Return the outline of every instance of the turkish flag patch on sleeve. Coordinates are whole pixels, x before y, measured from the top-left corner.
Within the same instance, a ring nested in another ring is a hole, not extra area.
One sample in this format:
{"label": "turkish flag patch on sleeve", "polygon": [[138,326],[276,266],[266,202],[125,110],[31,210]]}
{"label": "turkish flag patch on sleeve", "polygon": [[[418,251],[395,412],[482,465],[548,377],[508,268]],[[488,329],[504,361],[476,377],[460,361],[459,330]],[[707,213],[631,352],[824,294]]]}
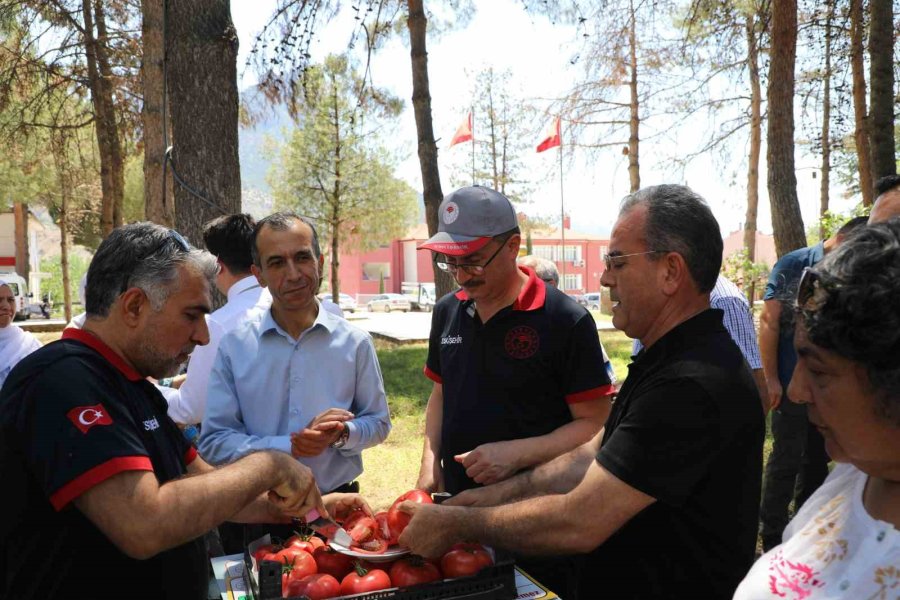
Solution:
{"label": "turkish flag patch on sleeve", "polygon": [[111,425],[112,421],[111,417],[102,404],[97,404],[92,406],[86,406],[76,407],[67,412],[67,416],[82,433],[86,434],[90,428],[96,425]]}

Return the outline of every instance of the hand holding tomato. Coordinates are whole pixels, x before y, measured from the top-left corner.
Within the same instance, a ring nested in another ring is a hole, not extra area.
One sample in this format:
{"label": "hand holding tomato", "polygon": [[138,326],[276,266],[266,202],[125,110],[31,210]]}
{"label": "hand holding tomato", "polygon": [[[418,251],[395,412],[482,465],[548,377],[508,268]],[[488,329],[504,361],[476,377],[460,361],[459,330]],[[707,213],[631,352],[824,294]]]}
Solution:
{"label": "hand holding tomato", "polygon": [[468,452],[455,456],[454,459],[465,467],[467,476],[476,482],[485,485],[496,483],[510,477],[523,467],[517,463],[522,453],[516,450],[516,440],[483,444]]}
{"label": "hand holding tomato", "polygon": [[348,517],[354,511],[361,511],[369,516],[373,516],[373,512],[368,504],[362,496],[358,494],[348,493],[331,493],[323,496],[323,502],[330,516],[335,520],[342,521]]}
{"label": "hand holding tomato", "polygon": [[324,509],[321,498],[312,473],[309,468],[283,453],[276,453],[271,453],[285,458],[278,458],[280,468],[279,472],[282,476],[282,481],[268,492],[268,499],[276,508],[286,515],[290,516],[301,517],[314,508]]}
{"label": "hand holding tomato", "polygon": [[395,500],[388,512],[386,520],[391,535],[389,541],[395,544],[410,520],[410,516],[399,510],[400,504],[407,501],[422,504],[433,504],[430,494],[426,491],[419,489],[415,489],[407,492],[402,495]]}
{"label": "hand holding tomato", "polygon": [[463,538],[460,519],[465,519],[464,509],[430,504],[422,504],[406,501],[398,505],[398,510],[412,518],[401,534],[398,541],[401,546],[409,549],[415,554],[429,558],[441,557],[453,543]]}

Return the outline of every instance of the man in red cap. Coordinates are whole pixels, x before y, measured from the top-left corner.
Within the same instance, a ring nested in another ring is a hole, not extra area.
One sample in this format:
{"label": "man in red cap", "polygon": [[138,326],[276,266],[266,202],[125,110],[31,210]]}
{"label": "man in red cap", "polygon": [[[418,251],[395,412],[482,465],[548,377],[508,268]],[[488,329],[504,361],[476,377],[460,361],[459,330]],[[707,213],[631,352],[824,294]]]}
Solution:
{"label": "man in red cap", "polygon": [[[604,367],[603,353],[594,320],[586,309],[551,285],[547,286],[531,268],[516,266],[521,240],[516,214],[508,198],[493,190],[479,185],[458,189],[447,196],[439,208],[439,232],[419,248],[431,250],[439,267],[453,274],[461,289],[435,304],[425,373],[434,383],[426,411],[426,437],[417,487],[455,494],[467,489],[504,480],[519,471],[542,464],[587,442],[600,431],[610,411],[609,395],[615,392]],[[526,564],[525,569],[566,598],[565,576],[548,581],[550,574],[565,573],[565,565],[557,561],[544,572],[544,562]]]}

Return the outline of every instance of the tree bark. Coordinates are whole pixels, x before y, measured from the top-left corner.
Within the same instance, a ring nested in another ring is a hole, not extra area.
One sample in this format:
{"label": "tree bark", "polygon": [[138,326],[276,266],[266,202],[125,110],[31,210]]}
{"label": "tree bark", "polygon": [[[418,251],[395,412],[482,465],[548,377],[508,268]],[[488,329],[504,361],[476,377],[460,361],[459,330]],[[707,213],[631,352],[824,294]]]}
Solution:
{"label": "tree bark", "polygon": [[797,27],[797,0],[781,0],[772,4],[770,63],[768,81],[778,84],[768,86],[767,94],[768,106],[767,150],[768,189],[770,199],[776,251],[779,257],[791,251],[806,245],[803,223],[797,196],[794,154],[794,130],[793,99],[794,93]]}
{"label": "tree bark", "polygon": [[869,139],[869,125],[867,116],[866,97],[866,86],[864,70],[863,41],[864,28],[863,19],[863,0],[850,0],[850,28],[851,38],[850,57],[852,76],[852,92],[855,121],[855,138],[858,163],[859,184],[865,206],[871,206],[874,199],[873,181],[871,166],[871,155]]}
{"label": "tree bark", "polygon": [[[102,0],[82,0],[82,12],[84,23],[84,41],[88,70],[88,80],[95,117],[95,129],[101,166],[101,186],[102,198],[100,223],[102,238],[107,237],[117,223],[121,224],[124,186],[124,161],[113,101],[113,89],[107,53],[107,40]],[[97,34],[94,32],[96,18]]]}
{"label": "tree bark", "polygon": [[[412,100],[417,130],[418,151],[423,187],[423,198],[429,235],[437,234],[438,222],[438,209],[443,199],[437,159],[437,148],[434,138],[431,109],[431,102],[427,63],[426,34],[427,21],[422,0],[408,0],[408,26],[410,39],[413,88]],[[437,298],[442,297],[456,287],[452,277],[433,264],[434,276]]]}
{"label": "tree bark", "polygon": [[142,61],[141,70],[143,93],[143,104],[142,113],[144,156],[143,162],[145,213],[147,220],[169,227],[174,224],[174,192],[171,173],[164,170],[165,150],[164,129],[169,127],[165,114],[165,74],[163,66],[165,49],[163,36],[164,0],[142,0]]}
{"label": "tree bark", "polygon": [[236,64],[238,40],[231,18],[229,0],[194,0],[190,2],[178,1],[167,3],[166,36],[169,93],[174,147],[175,199],[175,226],[196,246],[200,246],[202,226],[216,216],[240,212],[241,190],[238,150],[238,99]]}
{"label": "tree bark", "polygon": [[871,175],[873,182],[884,176],[896,174],[895,142],[894,137],[894,119],[893,22],[892,0],[869,0],[869,41],[871,100],[870,138],[872,159],[871,164]]}
{"label": "tree bark", "polygon": [[[745,26],[748,49],[747,62],[751,88],[751,96],[750,143],[748,159],[747,188],[747,207],[745,216],[743,241],[750,263],[755,262],[755,257],[759,193],[759,167],[761,152],[761,89],[759,67],[759,40],[756,29],[758,21],[758,14],[747,14]],[[755,292],[755,283],[750,281],[748,296],[751,304],[754,300]]]}
{"label": "tree bark", "polygon": [[630,191],[634,192],[640,189],[639,152],[639,123],[638,68],[636,50],[636,15],[633,0],[630,7],[629,43],[630,49],[630,66],[631,76],[629,84],[630,94],[630,131],[628,148],[629,152],[629,165]]}
{"label": "tree bark", "polygon": [[834,12],[834,0],[828,0],[825,27],[825,34],[823,86],[822,124],[821,138],[822,152],[821,162],[820,201],[819,215],[820,219],[819,232],[820,239],[824,240],[826,236],[824,218],[829,208],[830,200],[829,196],[830,178],[830,146],[831,90],[832,68],[831,64],[832,52],[832,23]]}
{"label": "tree bark", "polygon": [[16,272],[24,278],[28,283],[30,275],[30,256],[28,240],[28,207],[25,203],[14,201],[13,205],[14,221],[14,229],[15,233],[14,240],[15,258]]}

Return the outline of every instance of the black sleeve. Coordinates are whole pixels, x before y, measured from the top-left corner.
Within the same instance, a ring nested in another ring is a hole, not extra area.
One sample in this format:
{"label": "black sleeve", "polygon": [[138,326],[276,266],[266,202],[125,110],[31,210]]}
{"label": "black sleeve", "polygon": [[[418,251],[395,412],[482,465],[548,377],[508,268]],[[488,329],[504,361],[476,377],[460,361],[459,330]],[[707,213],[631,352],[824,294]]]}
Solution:
{"label": "black sleeve", "polygon": [[440,302],[434,306],[432,314],[428,350],[424,372],[427,377],[438,383],[442,383],[442,374],[440,360],[440,341],[446,309],[446,303]]}
{"label": "black sleeve", "polygon": [[566,362],[564,366],[564,392],[567,402],[571,403],[603,397],[612,392],[611,382],[605,368],[602,350],[596,325],[590,314],[586,312],[577,322],[572,329],[569,343],[565,353]]}
{"label": "black sleeve", "polygon": [[23,434],[28,465],[55,508],[59,510],[91,487],[120,472],[131,470],[154,470],[132,416],[123,404],[123,390],[117,390],[115,380],[74,358],[56,363],[36,378],[23,407],[24,412]]}
{"label": "black sleeve", "polygon": [[631,398],[625,414],[597,455],[597,461],[612,474],[629,485],[662,502],[677,506],[682,504],[691,494],[694,487],[706,474],[721,447],[719,427],[720,416],[717,407],[704,389],[691,380],[671,378],[658,383]]}

